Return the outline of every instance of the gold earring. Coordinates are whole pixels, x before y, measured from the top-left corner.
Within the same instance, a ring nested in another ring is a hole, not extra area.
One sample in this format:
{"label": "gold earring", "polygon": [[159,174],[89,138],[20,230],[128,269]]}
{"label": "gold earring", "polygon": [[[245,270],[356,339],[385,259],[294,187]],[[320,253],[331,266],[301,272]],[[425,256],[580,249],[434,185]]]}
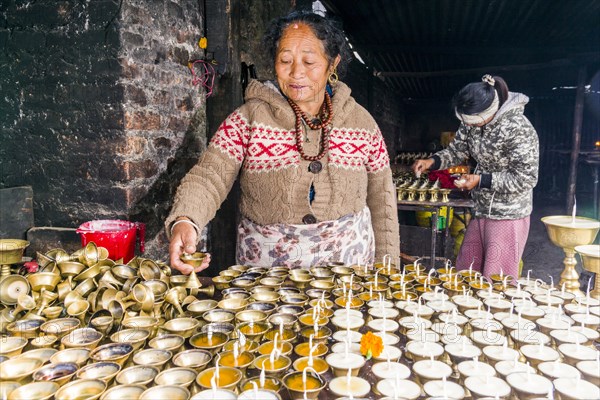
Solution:
{"label": "gold earring", "polygon": [[339,78],[337,74],[337,70],[335,67],[333,71],[330,75],[329,74],[328,81],[331,85],[336,84],[339,80]]}

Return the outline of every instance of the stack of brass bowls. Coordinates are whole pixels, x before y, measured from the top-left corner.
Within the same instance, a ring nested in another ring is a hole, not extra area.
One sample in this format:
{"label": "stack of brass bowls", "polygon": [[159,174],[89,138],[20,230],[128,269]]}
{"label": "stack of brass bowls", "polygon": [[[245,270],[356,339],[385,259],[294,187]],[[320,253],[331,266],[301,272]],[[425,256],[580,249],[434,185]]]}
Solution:
{"label": "stack of brass bowls", "polygon": [[[33,290],[7,309],[17,318],[8,325],[1,351],[0,375],[20,397],[50,398],[54,393],[61,398],[81,397],[109,399],[134,398],[255,398],[260,389],[261,398],[286,399],[351,397],[394,398],[394,390],[405,398],[435,397],[452,392],[454,398],[474,397],[531,398],[541,395],[532,388],[556,386],[556,396],[566,398],[561,389],[569,383],[563,379],[576,379],[582,393],[599,382],[597,353],[600,306],[592,297],[577,297],[538,280],[501,275],[486,278],[474,270],[457,271],[450,266],[428,271],[418,262],[399,268],[388,261],[369,266],[334,263],[306,269],[291,269],[285,266],[266,268],[232,265],[212,279],[214,286],[203,286],[197,276],[171,276],[165,263],[137,257],[126,264],[102,258],[103,250],[89,244],[71,256],[59,251],[37,256],[42,270],[25,278]],[[366,360],[360,343],[369,331],[382,340],[383,351]],[[356,379],[365,393],[347,388]],[[583,398],[575,392],[568,398]]]}

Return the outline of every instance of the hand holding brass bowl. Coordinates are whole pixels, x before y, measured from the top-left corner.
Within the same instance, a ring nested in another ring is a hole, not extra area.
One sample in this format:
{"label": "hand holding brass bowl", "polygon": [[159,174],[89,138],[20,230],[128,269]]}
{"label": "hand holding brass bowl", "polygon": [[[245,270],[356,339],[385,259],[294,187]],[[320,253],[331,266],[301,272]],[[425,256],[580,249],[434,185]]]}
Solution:
{"label": "hand holding brass bowl", "polygon": [[200,267],[206,257],[206,253],[200,252],[196,252],[192,254],[184,253],[180,256],[180,260],[186,264],[190,265],[195,268]]}

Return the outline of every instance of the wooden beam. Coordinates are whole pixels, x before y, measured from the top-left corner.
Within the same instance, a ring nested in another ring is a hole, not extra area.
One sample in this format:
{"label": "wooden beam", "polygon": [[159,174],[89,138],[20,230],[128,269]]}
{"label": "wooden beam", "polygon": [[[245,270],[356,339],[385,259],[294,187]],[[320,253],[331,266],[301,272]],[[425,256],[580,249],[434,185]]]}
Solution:
{"label": "wooden beam", "polygon": [[428,78],[435,77],[456,76],[483,73],[495,73],[503,71],[522,71],[542,69],[566,67],[575,66],[573,60],[567,59],[561,59],[543,63],[514,65],[492,66],[463,69],[453,70],[447,70],[420,72],[376,71],[374,76],[405,78]]}
{"label": "wooden beam", "polygon": [[395,54],[402,53],[457,55],[533,55],[531,54],[540,55],[561,55],[581,53],[596,51],[596,48],[584,47],[558,47],[554,46],[522,47],[504,47],[482,46],[433,46],[413,45],[391,44],[378,44],[350,41],[355,46],[364,49],[376,54],[381,53]]}
{"label": "wooden beam", "polygon": [[568,215],[571,215],[573,208],[576,189],[578,158],[580,150],[582,123],[583,125],[583,110],[584,104],[585,86],[587,71],[586,67],[582,66],[579,70],[578,75],[578,84],[577,88],[573,121],[573,136],[570,162],[570,166],[568,184],[566,209]]}

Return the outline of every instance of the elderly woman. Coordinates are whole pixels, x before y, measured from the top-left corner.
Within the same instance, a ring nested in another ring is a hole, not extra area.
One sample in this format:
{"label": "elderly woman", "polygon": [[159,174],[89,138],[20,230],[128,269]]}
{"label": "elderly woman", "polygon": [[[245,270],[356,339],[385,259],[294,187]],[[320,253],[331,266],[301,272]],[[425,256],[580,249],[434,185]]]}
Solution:
{"label": "elderly woman", "polygon": [[469,223],[456,263],[458,270],[470,268],[481,272],[486,276],[502,273],[518,277],[520,260],[528,237],[532,207],[533,189],[537,183],[539,158],[538,137],[534,127],[524,115],[524,108],[530,99],[525,94],[510,92],[506,83],[501,77],[484,75],[482,81],[470,83],[460,90],[453,99],[455,114],[461,122],[455,138],[448,148],[436,153],[432,158],[415,162],[412,169],[417,173],[430,169],[443,169],[456,165],[469,158],[473,158],[478,163],[474,173],[465,175],[454,183],[461,189],[470,190],[475,204],[475,219]]}
{"label": "elderly woman", "polygon": [[[194,252],[201,228],[211,220],[239,175],[241,188],[240,209],[242,217],[238,229],[236,260],[241,264],[268,267],[278,265],[306,268],[335,261],[350,263],[372,263],[388,253],[395,261],[399,254],[399,233],[395,195],[387,150],[381,133],[371,115],[351,97],[349,88],[337,79],[350,57],[344,34],[330,21],[314,13],[295,12],[271,23],[264,40],[275,67],[276,82],[251,81],[246,92],[246,103],[229,115],[219,128],[200,160],[183,179],[177,191],[173,207],[165,225],[170,237],[170,265],[186,275],[195,269],[179,260],[180,254]],[[195,272],[208,267],[208,259]]]}

